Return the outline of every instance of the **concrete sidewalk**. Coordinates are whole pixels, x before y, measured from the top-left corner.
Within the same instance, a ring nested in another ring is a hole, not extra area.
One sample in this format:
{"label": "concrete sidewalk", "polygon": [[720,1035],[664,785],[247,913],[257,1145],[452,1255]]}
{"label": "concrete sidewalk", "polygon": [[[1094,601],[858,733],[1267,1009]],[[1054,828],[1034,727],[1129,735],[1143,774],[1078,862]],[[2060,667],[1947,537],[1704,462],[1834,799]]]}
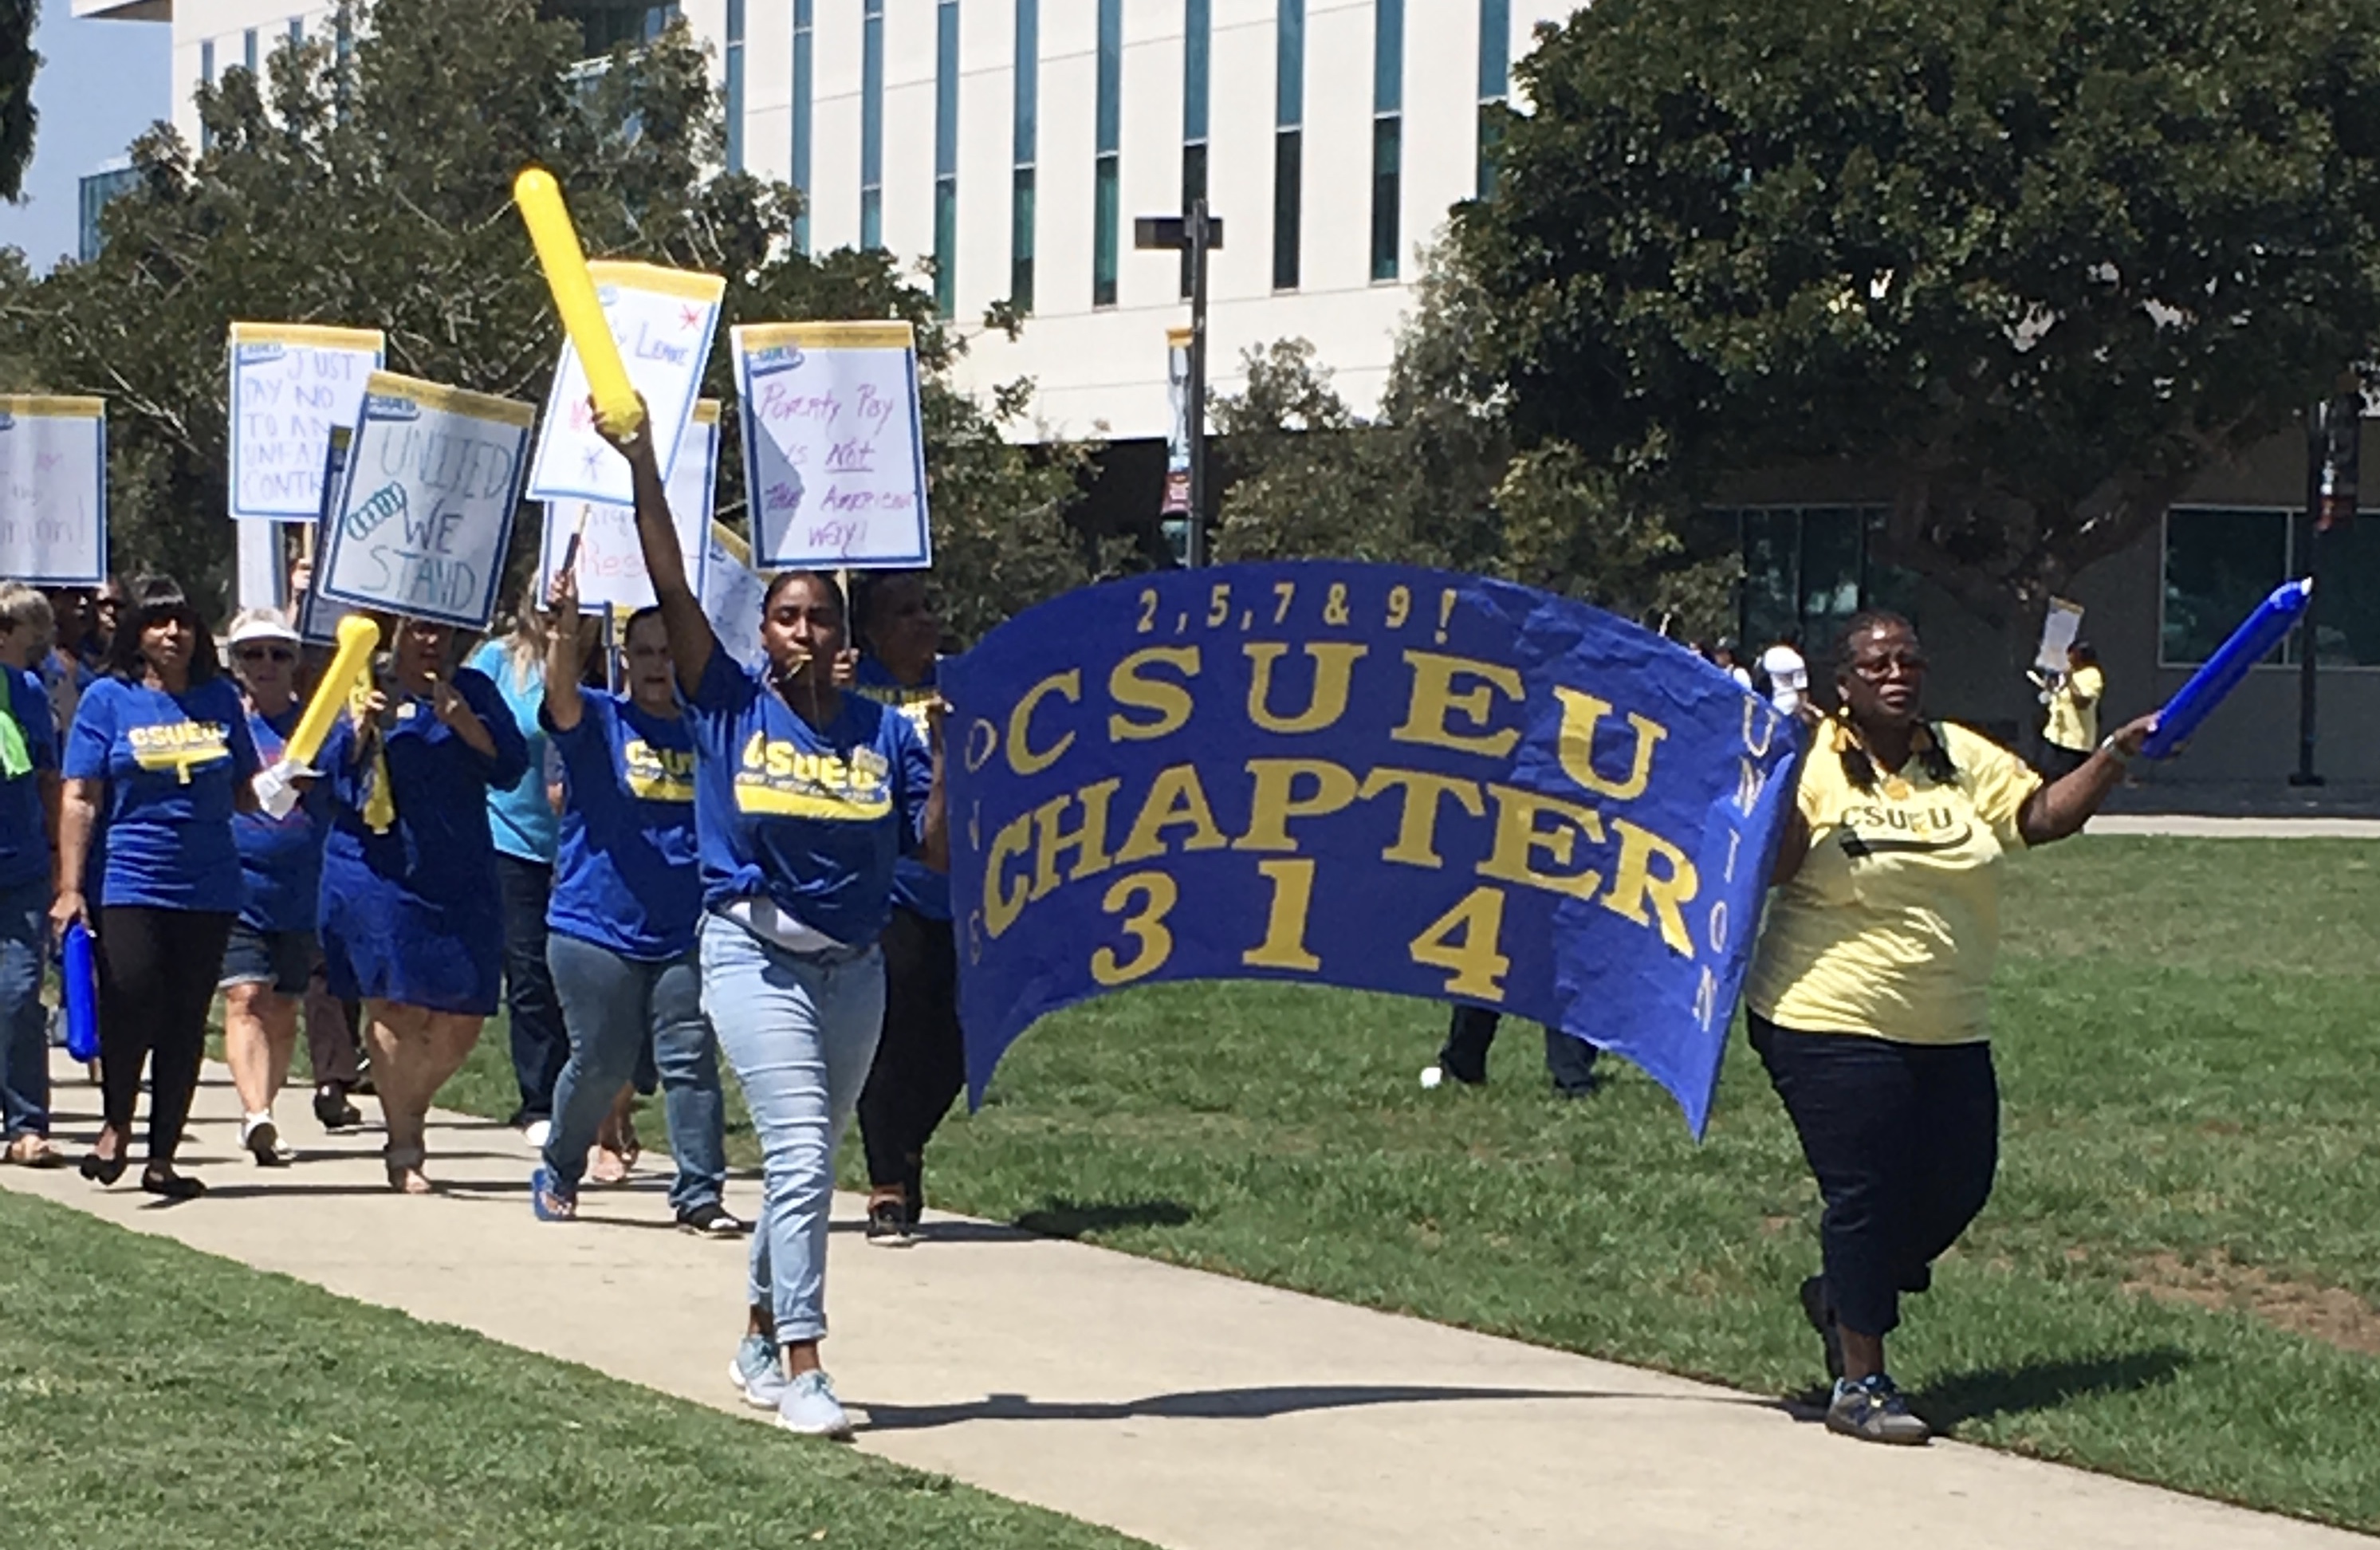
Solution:
{"label": "concrete sidewalk", "polygon": [[2227,817],[2104,813],[2091,819],[2083,836],[2153,836],[2183,838],[2380,840],[2380,818],[2347,817]]}
{"label": "concrete sidewalk", "polygon": [[[1184,1550],[1466,1550],[1469,1546],[1825,1547],[1874,1534],[1921,1534],[1928,1550],[2039,1545],[2198,1550],[2370,1545],[2360,1537],[1965,1446],[1892,1450],[1837,1440],[1772,1400],[975,1223],[943,1220],[930,1241],[906,1253],[867,1249],[844,1200],[832,1262],[831,1363],[847,1400],[866,1412],[862,1448]],[[222,1071],[211,1068],[185,1158],[212,1187],[203,1201],[166,1206],[124,1183],[104,1192],[71,1173],[0,1169],[0,1183],[142,1230],[724,1409],[738,1409],[725,1373],[743,1319],[744,1245],[698,1241],[673,1230],[655,1173],[623,1190],[588,1192],[577,1225],[535,1224],[525,1198],[530,1155],[498,1124],[449,1116],[433,1127],[431,1172],[447,1189],[431,1200],[396,1198],[383,1187],[376,1133],[325,1138],[293,1093],[281,1105],[299,1165],[268,1173],[236,1153],[236,1104]],[[96,1130],[97,1092],[60,1063],[61,1140],[79,1151]],[[738,1179],[729,1203],[749,1210],[756,1186]]]}

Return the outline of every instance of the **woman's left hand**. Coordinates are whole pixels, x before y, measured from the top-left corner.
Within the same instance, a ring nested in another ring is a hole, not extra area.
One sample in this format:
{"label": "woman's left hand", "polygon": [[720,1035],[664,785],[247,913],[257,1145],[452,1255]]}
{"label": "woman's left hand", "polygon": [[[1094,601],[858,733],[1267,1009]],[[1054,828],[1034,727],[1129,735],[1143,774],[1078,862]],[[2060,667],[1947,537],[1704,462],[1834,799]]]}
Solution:
{"label": "woman's left hand", "polygon": [[2121,754],[2128,758],[2138,756],[2146,739],[2155,728],[2157,717],[2154,712],[2136,719],[2126,724],[2112,734],[2110,739]]}
{"label": "woman's left hand", "polygon": [[433,711],[440,721],[456,732],[468,734],[472,730],[485,731],[484,726],[468,702],[445,677],[431,678],[430,688]]}

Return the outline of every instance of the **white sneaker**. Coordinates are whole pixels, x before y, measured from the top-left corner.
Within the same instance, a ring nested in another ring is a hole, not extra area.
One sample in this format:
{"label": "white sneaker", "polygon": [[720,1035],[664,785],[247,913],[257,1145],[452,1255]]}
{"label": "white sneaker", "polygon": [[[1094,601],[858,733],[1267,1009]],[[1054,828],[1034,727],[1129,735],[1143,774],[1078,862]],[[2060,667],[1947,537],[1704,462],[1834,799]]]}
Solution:
{"label": "white sneaker", "polygon": [[1431,1065],[1421,1072],[1419,1080],[1420,1085],[1424,1090],[1434,1090],[1442,1084],[1444,1074],[1441,1068],[1436,1065]]}
{"label": "white sneaker", "polygon": [[552,1123],[548,1120],[537,1120],[525,1126],[522,1132],[524,1142],[530,1149],[541,1152],[549,1138]]}
{"label": "white sneaker", "polygon": [[791,1379],[778,1405],[778,1425],[797,1435],[843,1441],[850,1440],[854,1431],[849,1417],[836,1399],[825,1372],[812,1369]]}
{"label": "white sneaker", "polygon": [[747,1334],[730,1367],[730,1379],[747,1403],[757,1409],[771,1410],[778,1408],[788,1386],[783,1376],[776,1346],[763,1335]]}
{"label": "white sneaker", "polygon": [[243,1116],[240,1135],[240,1144],[252,1155],[257,1164],[262,1167],[285,1167],[294,1158],[295,1153],[281,1142],[275,1122],[270,1113],[249,1113]]}

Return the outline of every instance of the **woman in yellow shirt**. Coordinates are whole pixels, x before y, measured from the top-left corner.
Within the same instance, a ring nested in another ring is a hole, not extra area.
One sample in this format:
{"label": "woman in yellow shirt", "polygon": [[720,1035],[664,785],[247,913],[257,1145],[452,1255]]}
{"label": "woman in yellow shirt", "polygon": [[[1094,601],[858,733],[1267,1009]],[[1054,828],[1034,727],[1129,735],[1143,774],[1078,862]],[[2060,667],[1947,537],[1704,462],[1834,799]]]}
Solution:
{"label": "woman in yellow shirt", "polygon": [[2046,713],[2041,771],[2054,781],[2078,769],[2089,757],[2099,743],[2100,705],[2104,696],[2105,677],[2094,648],[2079,640],[2068,651],[2068,672],[2049,679],[2040,679]]}
{"label": "woman in yellow shirt", "polygon": [[1985,1202],[1996,1172],[1999,1104],[1988,1042],[1987,987],[1998,940],[1998,866],[2005,853],[2077,833],[2119,780],[2152,723],[2145,718],[2122,728],[2066,778],[2047,785],[2013,755],[1966,728],[1923,720],[1925,660],[1913,627],[1897,615],[1870,612],[1850,621],[1836,651],[1840,710],[1812,722],[1746,996],[1753,1040],[1794,1124],[1824,1199],[1821,1273],[1802,1286],[1803,1307],[1824,1339],[1833,1388],[1828,1427],[1865,1440],[1917,1444],[1931,1435],[1886,1374],[1883,1339],[1899,1323],[1899,1295],[1927,1289],[1932,1261],[1955,1241]]}

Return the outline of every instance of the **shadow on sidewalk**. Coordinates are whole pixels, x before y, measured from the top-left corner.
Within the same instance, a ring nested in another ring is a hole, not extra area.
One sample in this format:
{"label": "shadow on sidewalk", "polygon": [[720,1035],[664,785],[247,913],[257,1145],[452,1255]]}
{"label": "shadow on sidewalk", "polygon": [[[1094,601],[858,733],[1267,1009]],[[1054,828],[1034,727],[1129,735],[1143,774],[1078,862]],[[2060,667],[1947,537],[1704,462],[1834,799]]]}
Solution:
{"label": "shadow on sidewalk", "polygon": [[1118,1402],[1037,1400],[1024,1395],[998,1394],[961,1404],[910,1407],[856,1400],[868,1417],[864,1432],[912,1431],[986,1421],[1066,1421],[1110,1422],[1137,1418],[1190,1419],[1265,1419],[1306,1411],[1432,1402],[1548,1400],[1683,1401],[1779,1409],[1778,1402],[1748,1396],[1654,1394],[1622,1391],[1376,1385],[1264,1387],[1182,1392]]}
{"label": "shadow on sidewalk", "polygon": [[2143,1390],[2170,1381],[2194,1359],[2180,1347],[2164,1346],[2090,1359],[2037,1361],[2008,1368],[1982,1368],[1944,1375],[1912,1396],[1912,1407],[1939,1431],[1947,1431],[1962,1422],[2053,1408],[2082,1397]]}
{"label": "shadow on sidewalk", "polygon": [[[1172,1227],[1185,1225],[1196,1217],[1191,1207],[1172,1200],[1093,1205],[1053,1197],[1045,1199],[1042,1208],[1020,1214],[1012,1224],[929,1217],[915,1232],[924,1243],[1021,1243],[1051,1239],[1076,1241],[1089,1234],[1136,1226]],[[830,1229],[836,1234],[864,1233],[867,1222],[857,1217],[839,1217]]]}

